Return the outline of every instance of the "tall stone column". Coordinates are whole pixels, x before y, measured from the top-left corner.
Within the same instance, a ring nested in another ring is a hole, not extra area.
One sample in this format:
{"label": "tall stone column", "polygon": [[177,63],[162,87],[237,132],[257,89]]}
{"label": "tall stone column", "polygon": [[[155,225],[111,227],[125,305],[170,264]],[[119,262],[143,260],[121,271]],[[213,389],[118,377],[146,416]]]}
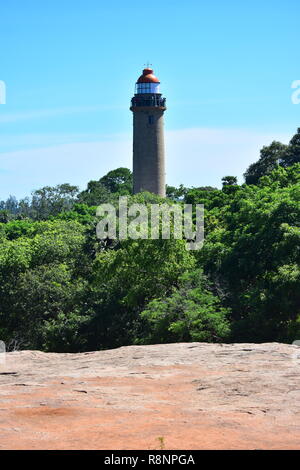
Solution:
{"label": "tall stone column", "polygon": [[133,168],[134,194],[143,191],[148,191],[159,195],[165,198],[165,160],[164,137],[164,112],[166,108],[165,100],[159,91],[159,81],[153,74],[153,69],[144,69],[143,74],[138,80],[136,84],[136,92],[131,101],[131,110],[133,113]]}

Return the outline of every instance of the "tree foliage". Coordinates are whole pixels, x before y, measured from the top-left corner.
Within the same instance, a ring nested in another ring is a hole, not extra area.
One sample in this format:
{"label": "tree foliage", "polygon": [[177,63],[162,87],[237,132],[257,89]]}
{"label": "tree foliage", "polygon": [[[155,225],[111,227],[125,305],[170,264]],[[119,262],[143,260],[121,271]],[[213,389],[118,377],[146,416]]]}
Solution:
{"label": "tree foliage", "polygon": [[258,184],[261,177],[268,175],[274,170],[281,166],[286,168],[300,162],[300,128],[298,128],[297,132],[293,137],[289,143],[289,145],[285,145],[279,142],[274,141],[268,146],[263,147],[260,153],[260,157],[258,161],[250,165],[244,175],[246,184]]}
{"label": "tree foliage", "polygon": [[[34,192],[31,197],[18,201],[12,196],[0,203],[0,337],[9,347],[16,347],[68,352],[117,347],[121,345],[176,341],[292,341],[300,335],[300,129],[287,146],[276,141],[261,150],[260,159],[248,168],[245,174],[246,184],[238,185],[235,176],[224,176],[222,189],[206,186],[195,188],[167,186],[167,199],[147,192],[132,195],[132,174],[127,168],[117,168],[96,181],[90,181],[84,191],[79,192],[77,187],[66,184],[42,188]],[[194,252],[186,250],[185,240],[131,240],[96,239],[96,208],[100,203],[109,202],[118,210],[119,196],[128,196],[128,203],[159,204],[205,204],[205,241],[202,249]]]}
{"label": "tree foliage", "polygon": [[145,310],[141,313],[141,317],[147,322],[147,335],[140,341],[146,343],[157,343],[198,341],[205,342],[216,342],[227,339],[230,331],[229,322],[226,318],[230,310],[221,307],[219,298],[210,291],[206,278],[203,275],[202,271],[198,269],[194,271],[189,271],[180,276],[178,280],[178,286],[172,288],[170,295],[155,299],[149,302]]}

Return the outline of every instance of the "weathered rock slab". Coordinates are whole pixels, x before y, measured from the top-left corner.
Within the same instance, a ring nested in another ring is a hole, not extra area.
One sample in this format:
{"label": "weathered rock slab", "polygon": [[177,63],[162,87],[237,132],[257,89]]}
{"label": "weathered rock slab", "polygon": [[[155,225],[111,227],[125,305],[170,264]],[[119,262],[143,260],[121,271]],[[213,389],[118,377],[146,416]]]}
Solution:
{"label": "weathered rock slab", "polygon": [[300,449],[300,346],[273,343],[259,344],[229,344],[181,343],[173,344],[123,347],[118,349],[77,354],[43,353],[39,351],[19,351],[8,353],[5,365],[0,365],[0,449],[231,449]]}

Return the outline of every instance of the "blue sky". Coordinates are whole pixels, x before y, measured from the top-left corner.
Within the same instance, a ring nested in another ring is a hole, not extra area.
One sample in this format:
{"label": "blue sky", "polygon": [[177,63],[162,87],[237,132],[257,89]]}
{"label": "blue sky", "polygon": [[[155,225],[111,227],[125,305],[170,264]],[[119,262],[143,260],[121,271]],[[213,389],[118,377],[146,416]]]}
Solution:
{"label": "blue sky", "polygon": [[84,188],[89,179],[98,179],[111,169],[121,166],[131,167],[131,143],[132,121],[129,105],[135,82],[148,59],[162,83],[161,88],[167,99],[168,110],[165,115],[167,170],[167,183],[173,185],[184,184],[188,186],[212,185],[219,186],[221,177],[230,174],[237,175],[242,183],[242,174],[250,163],[258,158],[260,148],[275,139],[287,142],[300,126],[300,105],[291,104],[292,82],[300,79],[299,54],[299,23],[300,5],[298,0],[229,1],[170,0],[134,1],[70,0],[34,1],[11,0],[1,4],[0,33],[0,79],[6,83],[6,105],[0,105],[0,200],[12,194],[21,197],[42,186],[68,182]]}

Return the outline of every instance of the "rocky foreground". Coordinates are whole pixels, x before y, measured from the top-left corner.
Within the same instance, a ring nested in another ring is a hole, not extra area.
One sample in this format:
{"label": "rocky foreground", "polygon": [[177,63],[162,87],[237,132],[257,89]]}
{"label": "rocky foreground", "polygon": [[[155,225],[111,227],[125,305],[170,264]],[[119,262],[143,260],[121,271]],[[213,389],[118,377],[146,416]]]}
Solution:
{"label": "rocky foreground", "polygon": [[300,449],[300,347],[275,343],[261,344],[229,344],[182,343],[161,345],[124,347],[112,350],[77,354],[58,354],[35,351],[20,351],[7,354],[6,365],[0,365],[0,449],[246,449]]}

